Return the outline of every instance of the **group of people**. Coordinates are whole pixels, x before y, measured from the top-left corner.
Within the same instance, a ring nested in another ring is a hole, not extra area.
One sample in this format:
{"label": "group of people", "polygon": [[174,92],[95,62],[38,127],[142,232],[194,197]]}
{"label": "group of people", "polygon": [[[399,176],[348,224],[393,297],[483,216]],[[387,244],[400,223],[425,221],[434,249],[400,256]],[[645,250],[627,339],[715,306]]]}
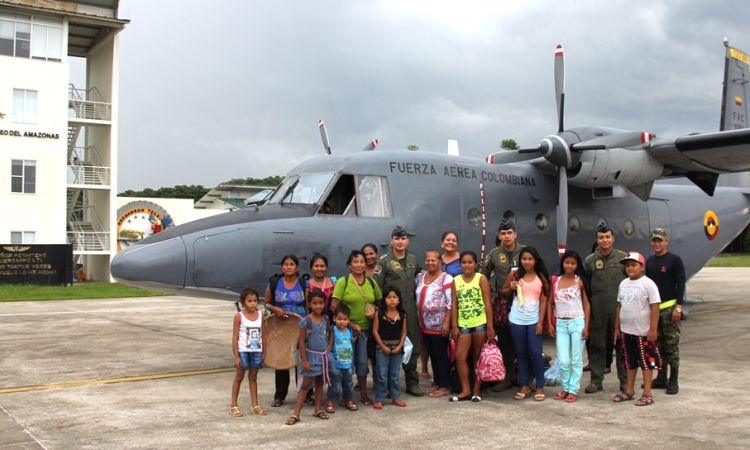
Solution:
{"label": "group of people", "polygon": [[[680,323],[685,290],[685,270],[680,257],[667,252],[668,236],[664,229],[653,229],[650,241],[655,254],[646,260],[637,252],[626,253],[613,248],[615,234],[605,223],[596,230],[596,250],[583,260],[573,249],[563,253],[556,274],[551,277],[537,249],[518,243],[514,222],[504,218],[498,229],[498,245],[481,262],[473,251],[458,252],[458,234],[447,231],[441,238],[442,251],[429,250],[424,254],[424,271],[415,255],[408,251],[409,237],[404,227],[396,227],[391,234],[391,250],[380,257],[373,243],[351,252],[347,262],[349,273],[338,279],[327,277],[327,257],[316,253],[310,261],[311,279],[299,279],[299,261],[293,254],[282,257],[282,275],[270,278],[264,297],[266,313],[288,318],[289,312],[299,316],[299,351],[301,362],[295,373],[302,378],[294,411],[286,424],[297,424],[304,403],[315,404],[314,416],[325,420],[339,406],[352,411],[359,410],[352,396],[358,387],[361,403],[381,410],[387,397],[395,407],[407,406],[400,397],[399,374],[403,366],[407,394],[414,396],[449,397],[450,402],[482,401],[479,383],[472,374],[485,341],[496,340],[505,364],[505,380],[491,386],[495,393],[509,389],[517,382],[520,388],[513,398],[545,401],[544,383],[543,333],[555,337],[563,389],[553,399],[571,403],[577,400],[582,380],[584,343],[587,348],[591,377],[583,392],[592,394],[603,390],[602,382],[615,350],[620,392],[613,399],[616,403],[635,399],[635,375],[639,366],[643,373],[643,394],[634,404],[644,406],[655,403],[651,389],[666,389],[668,395],[678,393]],[[231,415],[243,416],[237,405],[240,384],[248,370],[253,414],[266,415],[257,402],[257,372],[263,363],[263,319],[258,309],[259,293],[249,287],[241,293],[242,310],[234,318],[233,346],[237,371],[233,385]],[[283,405],[290,383],[290,370],[276,370],[273,408]],[[422,375],[427,375],[426,358],[431,362],[433,385],[427,390],[420,389],[417,365],[422,353]],[[451,396],[450,360],[454,358],[461,389]],[[370,399],[366,390],[370,362],[374,371],[375,399]],[[411,357],[404,357],[404,347],[411,347]],[[326,402],[323,406],[324,385],[328,384]],[[653,370],[659,371],[652,383]]]}

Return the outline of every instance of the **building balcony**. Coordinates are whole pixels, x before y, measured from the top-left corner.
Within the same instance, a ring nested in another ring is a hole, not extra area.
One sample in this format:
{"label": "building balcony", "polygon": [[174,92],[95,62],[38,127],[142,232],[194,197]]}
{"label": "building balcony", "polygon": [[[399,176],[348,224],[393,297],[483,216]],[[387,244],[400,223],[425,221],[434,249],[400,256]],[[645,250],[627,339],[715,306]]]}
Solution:
{"label": "building balcony", "polygon": [[109,254],[111,233],[107,232],[85,231],[67,231],[67,242],[73,246],[73,254]]}
{"label": "building balcony", "polygon": [[76,89],[74,85],[69,84],[69,109],[73,111],[74,117],[76,119],[88,121],[89,120],[97,122],[111,122],[112,118],[112,104],[105,101],[95,86],[86,90]]}
{"label": "building balcony", "polygon": [[111,167],[105,165],[96,150],[95,146],[88,146],[86,147],[74,147],[69,154],[68,177],[67,182],[69,186],[81,186],[85,185],[92,186],[109,187],[111,183]]}

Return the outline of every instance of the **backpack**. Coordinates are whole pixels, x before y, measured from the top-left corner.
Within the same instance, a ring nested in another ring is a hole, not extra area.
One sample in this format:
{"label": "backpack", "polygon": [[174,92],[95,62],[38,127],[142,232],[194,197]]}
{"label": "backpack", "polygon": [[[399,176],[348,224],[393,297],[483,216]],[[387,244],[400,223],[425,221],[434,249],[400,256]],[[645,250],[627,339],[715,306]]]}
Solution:
{"label": "backpack", "polygon": [[490,340],[485,343],[482,348],[476,370],[476,376],[479,381],[494,382],[504,381],[506,373],[501,353],[494,340]]}
{"label": "backpack", "polygon": [[[504,297],[499,289],[492,303],[493,323],[493,327],[497,330],[505,330],[509,329],[509,315],[512,305],[513,297],[512,293],[509,297]],[[520,280],[516,270],[512,274],[515,281]]]}
{"label": "backpack", "polygon": [[[313,322],[311,316],[310,318],[310,314],[305,316],[306,325],[307,329],[305,343],[308,340],[313,326]],[[328,337],[328,333],[330,328],[329,318],[325,315],[322,316],[324,320],[326,337]]]}
{"label": "backpack", "polygon": [[[283,274],[274,274],[268,279],[270,286],[271,298],[269,303],[272,305],[275,305],[275,295],[277,290],[278,284],[283,277]],[[298,278],[299,285],[303,292],[306,286],[305,282],[302,278]]]}

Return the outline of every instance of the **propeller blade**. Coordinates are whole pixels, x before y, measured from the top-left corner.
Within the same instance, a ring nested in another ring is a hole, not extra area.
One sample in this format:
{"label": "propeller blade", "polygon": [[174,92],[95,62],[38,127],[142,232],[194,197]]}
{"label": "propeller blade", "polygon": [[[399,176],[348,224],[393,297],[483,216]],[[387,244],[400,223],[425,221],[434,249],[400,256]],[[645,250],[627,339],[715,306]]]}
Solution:
{"label": "propeller blade", "polygon": [[568,228],[568,188],[566,168],[563,166],[559,166],[558,169],[559,187],[557,213],[557,234],[558,252],[561,257],[565,253]]}
{"label": "propeller blade", "polygon": [[609,148],[624,148],[642,145],[656,138],[653,134],[644,132],[625,132],[623,133],[611,134],[572,145],[571,149],[576,151],[585,150],[591,150]]}
{"label": "propeller blade", "polygon": [[374,150],[377,146],[378,144],[378,140],[376,139],[374,140],[373,140],[362,150],[365,151],[370,151]]}
{"label": "propeller blade", "polygon": [[565,93],[565,68],[563,46],[557,45],[555,53],[554,68],[555,90],[559,128],[557,132],[563,132],[564,130],[563,122]]}
{"label": "propeller blade", "polygon": [[522,154],[533,153],[539,153],[539,149],[538,147],[536,148],[531,148],[523,149],[519,149],[518,152]]}
{"label": "propeller blade", "polygon": [[458,141],[456,140],[448,140],[448,149],[447,151],[448,155],[459,156],[459,150]]}
{"label": "propeller blade", "polygon": [[331,150],[328,136],[325,125],[323,121],[324,120],[319,120],[319,127],[323,144],[327,154],[329,155],[331,154]]}
{"label": "propeller blade", "polygon": [[539,157],[538,153],[535,149],[532,155],[527,152],[525,152],[510,150],[506,150],[489,155],[484,159],[491,164],[505,164],[525,161],[534,159]]}

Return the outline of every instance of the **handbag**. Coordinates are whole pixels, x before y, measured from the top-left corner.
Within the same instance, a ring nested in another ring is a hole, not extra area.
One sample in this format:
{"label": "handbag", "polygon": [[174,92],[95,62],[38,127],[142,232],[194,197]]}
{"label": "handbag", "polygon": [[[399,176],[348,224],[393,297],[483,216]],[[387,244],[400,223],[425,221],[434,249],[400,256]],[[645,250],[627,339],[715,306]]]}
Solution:
{"label": "handbag", "polygon": [[409,361],[413,351],[413,345],[407,335],[403,347],[403,352],[402,363],[406,365]]}
{"label": "handbag", "polygon": [[[503,296],[500,289],[497,293],[495,298],[492,303],[493,321],[493,325],[496,330],[505,330],[509,329],[509,315],[511,310],[513,297],[512,296],[508,297]],[[516,270],[512,274],[515,281],[518,281],[518,276]]]}
{"label": "handbag", "polygon": [[374,319],[376,313],[376,309],[377,309],[374,303],[365,303],[364,314],[366,318],[371,320]]}

